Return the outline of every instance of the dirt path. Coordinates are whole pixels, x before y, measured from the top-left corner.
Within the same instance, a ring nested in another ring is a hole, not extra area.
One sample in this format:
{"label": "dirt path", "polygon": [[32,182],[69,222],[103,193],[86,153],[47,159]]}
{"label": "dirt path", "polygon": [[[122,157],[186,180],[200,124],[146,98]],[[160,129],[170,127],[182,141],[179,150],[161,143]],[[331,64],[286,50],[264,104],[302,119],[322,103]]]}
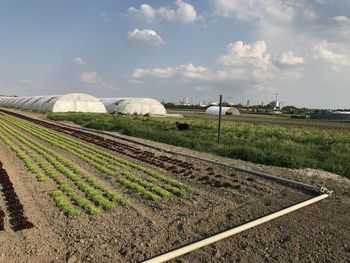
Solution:
{"label": "dirt path", "polygon": [[[51,183],[38,183],[33,175],[26,171],[18,158],[4,145],[0,142],[0,158],[25,209],[25,214],[36,227],[19,232],[12,232],[5,223],[5,231],[0,231],[0,262],[132,262],[138,262],[165,251],[216,233],[295,203],[308,199],[313,195],[241,173],[232,175],[232,171],[197,161],[191,161],[196,170],[192,178],[182,175],[161,170],[191,186],[191,192],[184,198],[174,198],[159,204],[141,200],[136,194],[126,192],[132,201],[139,203],[139,210],[131,210],[119,207],[111,213],[105,213],[97,218],[83,215],[76,219],[67,219],[54,205],[48,194],[54,189]],[[346,262],[350,256],[350,181],[322,171],[309,170],[296,170],[265,166],[224,158],[158,143],[148,142],[155,145],[248,168],[327,187],[336,191],[330,198],[275,220],[179,258],[175,262]],[[204,173],[210,173],[212,167],[216,180],[222,184],[218,188],[202,178]],[[165,154],[144,147],[139,149],[150,151],[157,155]],[[168,155],[173,158],[189,161],[181,157]],[[224,182],[232,183],[230,187],[223,187]],[[107,184],[114,183],[106,179]],[[240,185],[236,189],[231,186]]]}

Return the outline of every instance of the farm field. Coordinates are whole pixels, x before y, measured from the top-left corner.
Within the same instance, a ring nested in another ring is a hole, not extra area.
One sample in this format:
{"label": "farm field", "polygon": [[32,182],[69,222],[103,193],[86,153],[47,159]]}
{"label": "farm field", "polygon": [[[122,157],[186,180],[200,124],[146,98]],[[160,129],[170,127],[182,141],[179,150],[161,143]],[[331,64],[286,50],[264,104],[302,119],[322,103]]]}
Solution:
{"label": "farm field", "polygon": [[236,122],[234,117],[225,118],[222,125],[222,144],[216,144],[217,132],[217,120],[212,118],[197,117],[189,116],[180,120],[190,125],[190,131],[179,131],[174,124],[174,118],[151,118],[140,116],[115,116],[108,114],[51,113],[47,115],[51,120],[64,121],[70,121],[88,128],[111,131],[116,131],[123,134],[188,148],[203,152],[207,152],[226,157],[244,160],[262,164],[292,168],[307,168],[322,169],[326,171],[333,172],[345,177],[350,177],[350,139],[348,130],[344,130],[312,127],[294,127],[276,124],[247,123],[243,121]]}
{"label": "farm field", "polygon": [[[0,115],[0,159],[16,194],[23,207],[23,216],[28,222],[28,228],[15,231],[11,222],[11,214],[7,207],[5,198],[0,198],[0,221],[4,226],[0,234],[0,262],[139,262],[163,252],[216,233],[310,198],[314,194],[285,186],[244,173],[235,172],[204,162],[191,160],[113,138],[71,128],[44,121],[44,115],[15,111],[6,113],[2,111]],[[335,194],[331,198],[182,257],[173,262],[301,262],[346,262],[350,252],[350,221],[350,209],[349,180],[316,170],[297,170],[257,165],[238,161],[240,165],[286,177],[300,180],[335,190]],[[233,162],[232,158],[212,157],[227,162]],[[192,151],[193,155],[207,157],[211,155]],[[180,152],[189,152],[190,150],[175,148]]]}
{"label": "farm field", "polygon": [[[241,122],[255,124],[273,124],[285,126],[290,127],[304,127],[309,128],[311,127],[324,129],[343,130],[350,130],[350,123],[344,122],[329,121],[325,120],[303,119],[294,119],[290,117],[290,115],[283,114],[281,115],[266,114],[248,113],[242,113],[238,116],[233,116],[227,115],[221,117],[225,120],[230,120],[236,122]],[[204,111],[198,110],[188,110],[172,109],[168,109],[167,112],[171,114],[180,114],[186,117],[192,117],[204,119],[217,119],[217,116],[209,115],[204,114]]]}

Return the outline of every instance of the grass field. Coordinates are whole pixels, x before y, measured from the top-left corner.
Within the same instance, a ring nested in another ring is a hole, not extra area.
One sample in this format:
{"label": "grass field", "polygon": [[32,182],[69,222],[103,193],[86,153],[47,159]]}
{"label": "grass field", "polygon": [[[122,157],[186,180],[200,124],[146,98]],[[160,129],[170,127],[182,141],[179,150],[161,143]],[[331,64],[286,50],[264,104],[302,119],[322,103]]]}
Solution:
{"label": "grass field", "polygon": [[342,131],[313,128],[300,128],[284,127],[277,125],[265,125],[244,123],[225,120],[222,125],[222,144],[216,144],[217,134],[217,121],[212,119],[189,117],[180,120],[190,124],[191,129],[187,131],[179,131],[174,123],[175,118],[153,118],[138,116],[128,116],[104,114],[58,113],[49,113],[48,117],[53,120],[62,121],[70,121],[88,128],[110,131],[116,131],[124,134],[188,148],[204,152],[208,152],[223,156],[264,164],[292,168],[313,168],[326,170],[350,178],[350,137],[348,131]]}

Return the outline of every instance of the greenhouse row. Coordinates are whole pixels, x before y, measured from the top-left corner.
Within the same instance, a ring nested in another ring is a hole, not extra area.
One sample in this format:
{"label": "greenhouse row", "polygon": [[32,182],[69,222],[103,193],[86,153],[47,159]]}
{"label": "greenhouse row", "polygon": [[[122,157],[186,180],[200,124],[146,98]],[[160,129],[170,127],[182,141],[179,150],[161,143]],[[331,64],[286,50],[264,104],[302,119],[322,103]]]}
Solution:
{"label": "greenhouse row", "polygon": [[89,94],[77,93],[72,93],[64,95],[44,96],[22,97],[0,97],[0,105],[5,107],[49,112],[79,112],[100,113],[104,113],[108,112],[112,113],[146,115],[146,114],[153,115],[165,115],[166,111],[163,105],[157,100],[149,98],[107,98],[99,99]]}

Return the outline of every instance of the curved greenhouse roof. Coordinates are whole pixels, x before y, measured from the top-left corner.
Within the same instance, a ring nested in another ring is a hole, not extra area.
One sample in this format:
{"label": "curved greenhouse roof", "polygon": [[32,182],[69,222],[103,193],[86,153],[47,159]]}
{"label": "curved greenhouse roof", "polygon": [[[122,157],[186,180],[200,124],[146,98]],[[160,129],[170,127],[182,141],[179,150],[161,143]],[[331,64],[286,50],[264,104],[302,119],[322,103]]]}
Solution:
{"label": "curved greenhouse roof", "polygon": [[95,97],[87,94],[79,93],[70,93],[72,94],[49,96],[20,97],[6,97],[0,98],[0,106],[4,106],[22,109],[37,110],[41,111],[58,112],[82,112],[105,113],[106,109],[102,102]]}
{"label": "curved greenhouse roof", "polygon": [[146,115],[144,114],[157,115],[166,115],[166,110],[162,104],[158,101],[154,99],[148,98],[101,98],[101,100],[105,106],[108,112],[112,113],[131,114]]}
{"label": "curved greenhouse roof", "polygon": [[[239,110],[233,107],[222,107],[222,115],[240,115],[240,114]],[[205,113],[207,114],[214,115],[219,115],[219,106],[209,106],[211,107],[207,108]]]}

